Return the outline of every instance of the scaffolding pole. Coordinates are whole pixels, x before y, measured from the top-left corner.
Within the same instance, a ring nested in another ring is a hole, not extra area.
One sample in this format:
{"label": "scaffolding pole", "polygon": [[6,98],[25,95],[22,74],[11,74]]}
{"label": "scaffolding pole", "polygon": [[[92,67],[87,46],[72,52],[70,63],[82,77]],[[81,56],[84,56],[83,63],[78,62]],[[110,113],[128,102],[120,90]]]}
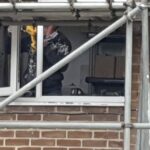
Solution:
{"label": "scaffolding pole", "polygon": [[0,123],[0,128],[30,128],[47,129],[114,129],[118,130],[122,128],[122,124],[120,123],[113,123],[115,122],[107,123],[91,123],[87,122],[83,123],[75,122],[47,122],[43,121],[45,122],[33,121],[34,122],[28,121],[3,121],[1,122]]}
{"label": "scaffolding pole", "polygon": [[[132,129],[145,130],[150,129],[150,123],[134,123],[128,124],[112,122],[102,122],[98,123],[86,122],[56,122],[38,121],[1,121],[0,124],[0,129],[4,128],[11,129],[19,128],[20,129],[28,128],[37,129],[107,129],[112,130],[110,129],[119,130],[126,128],[128,125],[128,128]],[[130,146],[130,143],[129,144]]]}
{"label": "scaffolding pole", "polygon": [[[35,2],[26,3],[22,2],[22,3],[17,2],[13,4],[11,3],[0,3],[0,10],[2,11],[6,10],[13,11],[14,9],[14,7],[17,11],[24,10],[31,10],[33,11],[38,10],[45,11],[47,8],[47,11],[56,10],[54,11],[63,9],[66,10],[70,10],[70,4],[67,2],[63,3],[61,2],[59,3],[55,2],[51,3],[49,2],[45,3],[43,2],[39,3]],[[94,3],[89,2],[88,4],[88,2],[82,3],[77,2],[73,3],[74,10],[75,9],[100,9],[104,10],[105,9],[109,9],[109,5],[108,2],[100,2],[96,3],[92,2]],[[121,2],[112,2],[112,8],[115,9],[125,9],[124,3],[123,2],[119,3]]]}
{"label": "scaffolding pole", "polygon": [[1,109],[16,99],[20,96],[24,94],[25,92],[29,90],[48,77],[53,74],[67,64],[82,54],[98,42],[107,36],[121,26],[129,19],[133,19],[131,18],[137,14],[137,13],[141,11],[141,8],[139,7],[137,7],[131,11],[127,14],[126,14],[119,19],[111,25],[98,34],[88,41],[75,50],[67,56],[61,60],[53,66],[38,76],[30,82],[13,94],[0,103],[0,107]]}
{"label": "scaffolding pole", "polygon": [[[126,124],[130,124],[131,122],[131,93],[132,77],[132,57],[133,41],[133,24],[131,20],[128,20],[126,24],[126,52],[125,57],[126,55],[125,60],[125,100],[124,117],[124,123]],[[124,150],[130,150],[130,127],[127,126],[124,130]],[[129,6],[127,9],[128,13],[129,12],[132,10]],[[131,2],[132,4],[132,0],[128,0],[129,5]]]}
{"label": "scaffolding pole", "polygon": [[[140,108],[140,114],[141,112],[140,118],[140,122],[147,122],[148,124],[148,96],[149,78],[149,26],[148,19],[149,21],[148,14],[148,7],[144,7],[142,13],[142,42],[141,59],[141,91]],[[149,132],[145,131],[140,132],[139,147],[139,149],[149,150]],[[142,0],[142,5],[146,6],[148,1],[146,0]]]}

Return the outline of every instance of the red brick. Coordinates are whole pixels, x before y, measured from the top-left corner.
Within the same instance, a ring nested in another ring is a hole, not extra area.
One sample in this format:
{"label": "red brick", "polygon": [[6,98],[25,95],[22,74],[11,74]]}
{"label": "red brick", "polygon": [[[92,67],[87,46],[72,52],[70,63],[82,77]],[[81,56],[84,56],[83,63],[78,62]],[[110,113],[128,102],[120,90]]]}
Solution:
{"label": "red brick", "polygon": [[120,121],[124,121],[124,115],[121,115],[120,117]]}
{"label": "red brick", "polygon": [[139,83],[133,83],[132,86],[132,90],[134,91],[138,91],[139,87]]}
{"label": "red brick", "polygon": [[0,137],[14,137],[14,131],[0,131]]}
{"label": "red brick", "polygon": [[123,139],[124,137],[124,133],[122,132],[120,132],[120,139]]}
{"label": "red brick", "polygon": [[137,134],[137,130],[136,129],[132,129],[131,131],[131,135],[136,135]]}
{"label": "red brick", "polygon": [[132,122],[135,123],[137,122],[137,118],[135,117],[131,117]]}
{"label": "red brick", "polygon": [[103,115],[101,114],[99,115],[94,115],[94,121],[118,121],[118,115],[104,114]]}
{"label": "red brick", "polygon": [[79,140],[67,140],[69,139],[65,140],[66,139],[59,140],[58,138],[57,143],[57,145],[60,146],[68,146],[72,147],[77,146],[81,146],[81,141]]}
{"label": "red brick", "polygon": [[132,135],[131,138],[131,144],[136,144],[136,140],[137,142],[136,136]]}
{"label": "red brick", "polygon": [[131,106],[133,110],[134,109],[137,109],[138,107],[138,103],[136,102],[132,102]]}
{"label": "red brick", "polygon": [[43,139],[31,139],[31,145],[34,146],[54,146],[55,144],[55,140]]}
{"label": "red brick", "polygon": [[16,115],[14,114],[0,114],[0,120],[16,120]]}
{"label": "red brick", "polygon": [[55,112],[55,107],[45,106],[35,106],[37,107],[32,107],[32,112],[44,113],[44,112],[48,113],[51,112]]}
{"label": "red brick", "polygon": [[4,142],[1,138],[0,141],[0,145],[3,145]]}
{"label": "red brick", "polygon": [[133,43],[133,47],[134,47],[133,49],[134,53],[136,51],[140,51],[141,47],[141,40],[139,36],[134,36],[133,39],[134,40]]}
{"label": "red brick", "polygon": [[70,121],[92,121],[92,115],[70,115],[69,118]]}
{"label": "red brick", "polygon": [[18,146],[23,145],[29,145],[29,140],[27,139],[6,139],[5,143],[7,144],[5,145],[12,145],[10,146],[14,145]]}
{"label": "red brick", "polygon": [[138,115],[138,111],[133,111],[132,112],[131,111],[132,117],[136,117],[136,119]]}
{"label": "red brick", "polygon": [[113,113],[119,114],[123,114],[124,112],[124,107],[118,107],[120,108],[116,107],[118,108],[114,107],[109,107],[108,110],[110,114]]}
{"label": "red brick", "polygon": [[90,113],[105,113],[106,111],[106,107],[83,107],[82,110],[83,112]]}
{"label": "red brick", "polygon": [[41,120],[41,115],[39,114],[18,114],[18,120]]}
{"label": "red brick", "polygon": [[133,55],[133,64],[140,64],[140,55],[136,54],[137,55]]}
{"label": "red brick", "polygon": [[119,137],[119,132],[109,132],[105,131],[107,132],[95,132],[94,134],[94,138],[98,138],[109,139],[118,139]]}
{"label": "red brick", "polygon": [[92,132],[82,131],[68,131],[68,138],[91,138],[92,136]]}
{"label": "red brick", "polygon": [[135,73],[139,73],[140,72],[140,68],[139,65],[135,65],[135,63],[132,68],[132,71]]}
{"label": "red brick", "polygon": [[135,72],[132,76],[132,82],[135,83],[133,82],[138,83],[140,82],[140,77],[138,73],[136,75]]}
{"label": "red brick", "polygon": [[0,147],[0,150],[15,150],[15,147]]}
{"label": "red brick", "polygon": [[83,140],[83,147],[106,147],[107,142],[103,140]]}
{"label": "red brick", "polygon": [[39,132],[37,131],[16,131],[16,137],[39,137]]}
{"label": "red brick", "polygon": [[116,149],[112,148],[101,148],[97,149],[93,149],[96,150],[123,150],[119,148],[119,149],[114,148]]}
{"label": "red brick", "polygon": [[109,141],[109,147],[114,147],[117,148],[115,147],[122,148],[123,146],[123,141]]}
{"label": "red brick", "polygon": [[134,54],[140,54],[140,48],[136,47],[133,49]]}
{"label": "red brick", "polygon": [[47,147],[49,148],[43,148],[43,150],[67,150],[67,148],[60,148],[62,147],[57,148],[53,147],[54,148]]}
{"label": "red brick", "polygon": [[94,149],[88,148],[69,148],[69,150],[92,150]]}
{"label": "red brick", "polygon": [[132,150],[136,150],[136,145],[130,145],[130,149]]}
{"label": "red brick", "polygon": [[132,90],[132,99],[137,99],[139,95],[138,91],[133,92]]}
{"label": "red brick", "polygon": [[18,150],[41,150],[41,148],[39,147],[22,147],[20,148],[16,149]]}
{"label": "red brick", "polygon": [[65,138],[66,136],[66,131],[43,131],[42,133],[42,137],[47,138]]}
{"label": "red brick", "polygon": [[57,112],[80,112],[80,107],[74,107],[76,106],[72,107],[57,107]]}
{"label": "red brick", "polygon": [[23,112],[29,112],[30,108],[31,107],[19,106],[9,106],[7,107],[6,108],[6,112],[7,112],[11,113],[9,112],[13,113],[17,113],[18,111],[18,113]]}
{"label": "red brick", "polygon": [[44,114],[43,116],[43,120],[48,121],[63,121],[67,120],[67,115],[58,115],[48,114]]}

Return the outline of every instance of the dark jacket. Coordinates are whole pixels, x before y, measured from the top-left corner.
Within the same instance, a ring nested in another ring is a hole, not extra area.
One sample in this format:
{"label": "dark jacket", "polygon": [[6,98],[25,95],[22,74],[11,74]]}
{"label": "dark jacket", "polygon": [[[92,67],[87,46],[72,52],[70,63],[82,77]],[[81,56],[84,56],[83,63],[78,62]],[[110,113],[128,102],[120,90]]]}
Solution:
{"label": "dark jacket", "polygon": [[[57,36],[49,40],[47,45],[44,48],[43,66],[43,70],[45,71],[46,70],[55,64],[60,60],[70,53],[71,49],[71,44],[69,40],[60,32],[58,32]],[[68,65],[67,65],[49,77],[45,80],[44,81],[43,86],[44,90],[48,89],[52,90],[51,89],[55,90],[54,89],[58,90],[57,89],[62,87],[62,83],[61,82],[64,78],[62,71],[63,72],[67,70]]]}

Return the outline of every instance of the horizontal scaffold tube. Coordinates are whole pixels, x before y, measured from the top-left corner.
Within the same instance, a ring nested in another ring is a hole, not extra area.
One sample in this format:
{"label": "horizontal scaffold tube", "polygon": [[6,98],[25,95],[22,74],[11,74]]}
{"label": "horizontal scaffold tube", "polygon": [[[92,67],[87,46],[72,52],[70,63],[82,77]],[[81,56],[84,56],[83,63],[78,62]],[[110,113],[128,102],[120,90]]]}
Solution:
{"label": "horizontal scaffold tube", "polygon": [[91,123],[89,122],[56,122],[38,121],[1,121],[0,124],[0,129],[5,128],[12,129],[16,128],[17,129],[30,128],[47,129],[113,129],[120,130],[127,127],[127,128],[136,129],[150,129],[150,123],[134,123],[126,126],[124,123],[108,122]]}
{"label": "horizontal scaffold tube", "polygon": [[83,123],[75,122],[46,122],[32,121],[34,122],[26,121],[4,121],[0,122],[0,128],[32,128],[49,129],[57,129],[55,128],[64,129],[120,129],[122,128],[122,124],[120,123],[91,123],[87,122]]}
{"label": "horizontal scaffold tube", "polygon": [[50,68],[38,76],[30,82],[20,89],[4,100],[0,103],[0,107],[1,109],[16,99],[22,95],[27,91],[31,89],[36,86],[36,85],[44,80],[48,77],[55,73],[56,72],[64,66],[69,63],[73,60],[78,57],[82,54],[88,50],[98,42],[109,35],[111,33],[117,29],[125,23],[128,19],[132,19],[132,17],[136,14],[141,11],[141,8],[137,7],[131,11],[127,14],[123,16],[115,22],[101,32],[99,33],[95,36],[86,42],[78,48],[61,60],[54,65]]}
{"label": "horizontal scaffold tube", "polygon": [[[30,9],[33,10],[41,10],[45,11],[45,9],[49,9],[46,11],[51,11],[51,9],[53,10],[56,9],[54,10],[68,9],[69,11],[70,7],[70,4],[68,3],[64,3],[60,2],[60,3],[55,2],[51,3],[50,2],[45,3],[41,2],[43,3],[28,2],[24,3],[26,2],[19,3],[15,2],[17,3],[14,3],[14,5],[11,3],[0,3],[0,11],[3,10],[14,10],[14,8],[19,11],[22,10]],[[75,2],[74,4],[73,2],[73,7],[76,9],[109,9],[109,4],[106,2],[98,2],[92,3],[88,2],[84,3]],[[113,2],[112,5],[112,9],[125,9],[124,3],[122,2],[123,3],[117,2]]]}
{"label": "horizontal scaffold tube", "polygon": [[134,123],[132,126],[133,128],[140,129],[150,129],[150,123]]}

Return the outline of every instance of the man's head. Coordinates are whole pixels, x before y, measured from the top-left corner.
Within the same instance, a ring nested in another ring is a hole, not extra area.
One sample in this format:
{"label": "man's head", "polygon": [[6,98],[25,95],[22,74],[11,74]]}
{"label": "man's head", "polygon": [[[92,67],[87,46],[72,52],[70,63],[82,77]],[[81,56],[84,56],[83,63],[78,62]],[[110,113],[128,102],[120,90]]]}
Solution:
{"label": "man's head", "polygon": [[51,25],[48,25],[44,26],[44,36],[47,36],[51,34],[57,30],[58,26]]}

